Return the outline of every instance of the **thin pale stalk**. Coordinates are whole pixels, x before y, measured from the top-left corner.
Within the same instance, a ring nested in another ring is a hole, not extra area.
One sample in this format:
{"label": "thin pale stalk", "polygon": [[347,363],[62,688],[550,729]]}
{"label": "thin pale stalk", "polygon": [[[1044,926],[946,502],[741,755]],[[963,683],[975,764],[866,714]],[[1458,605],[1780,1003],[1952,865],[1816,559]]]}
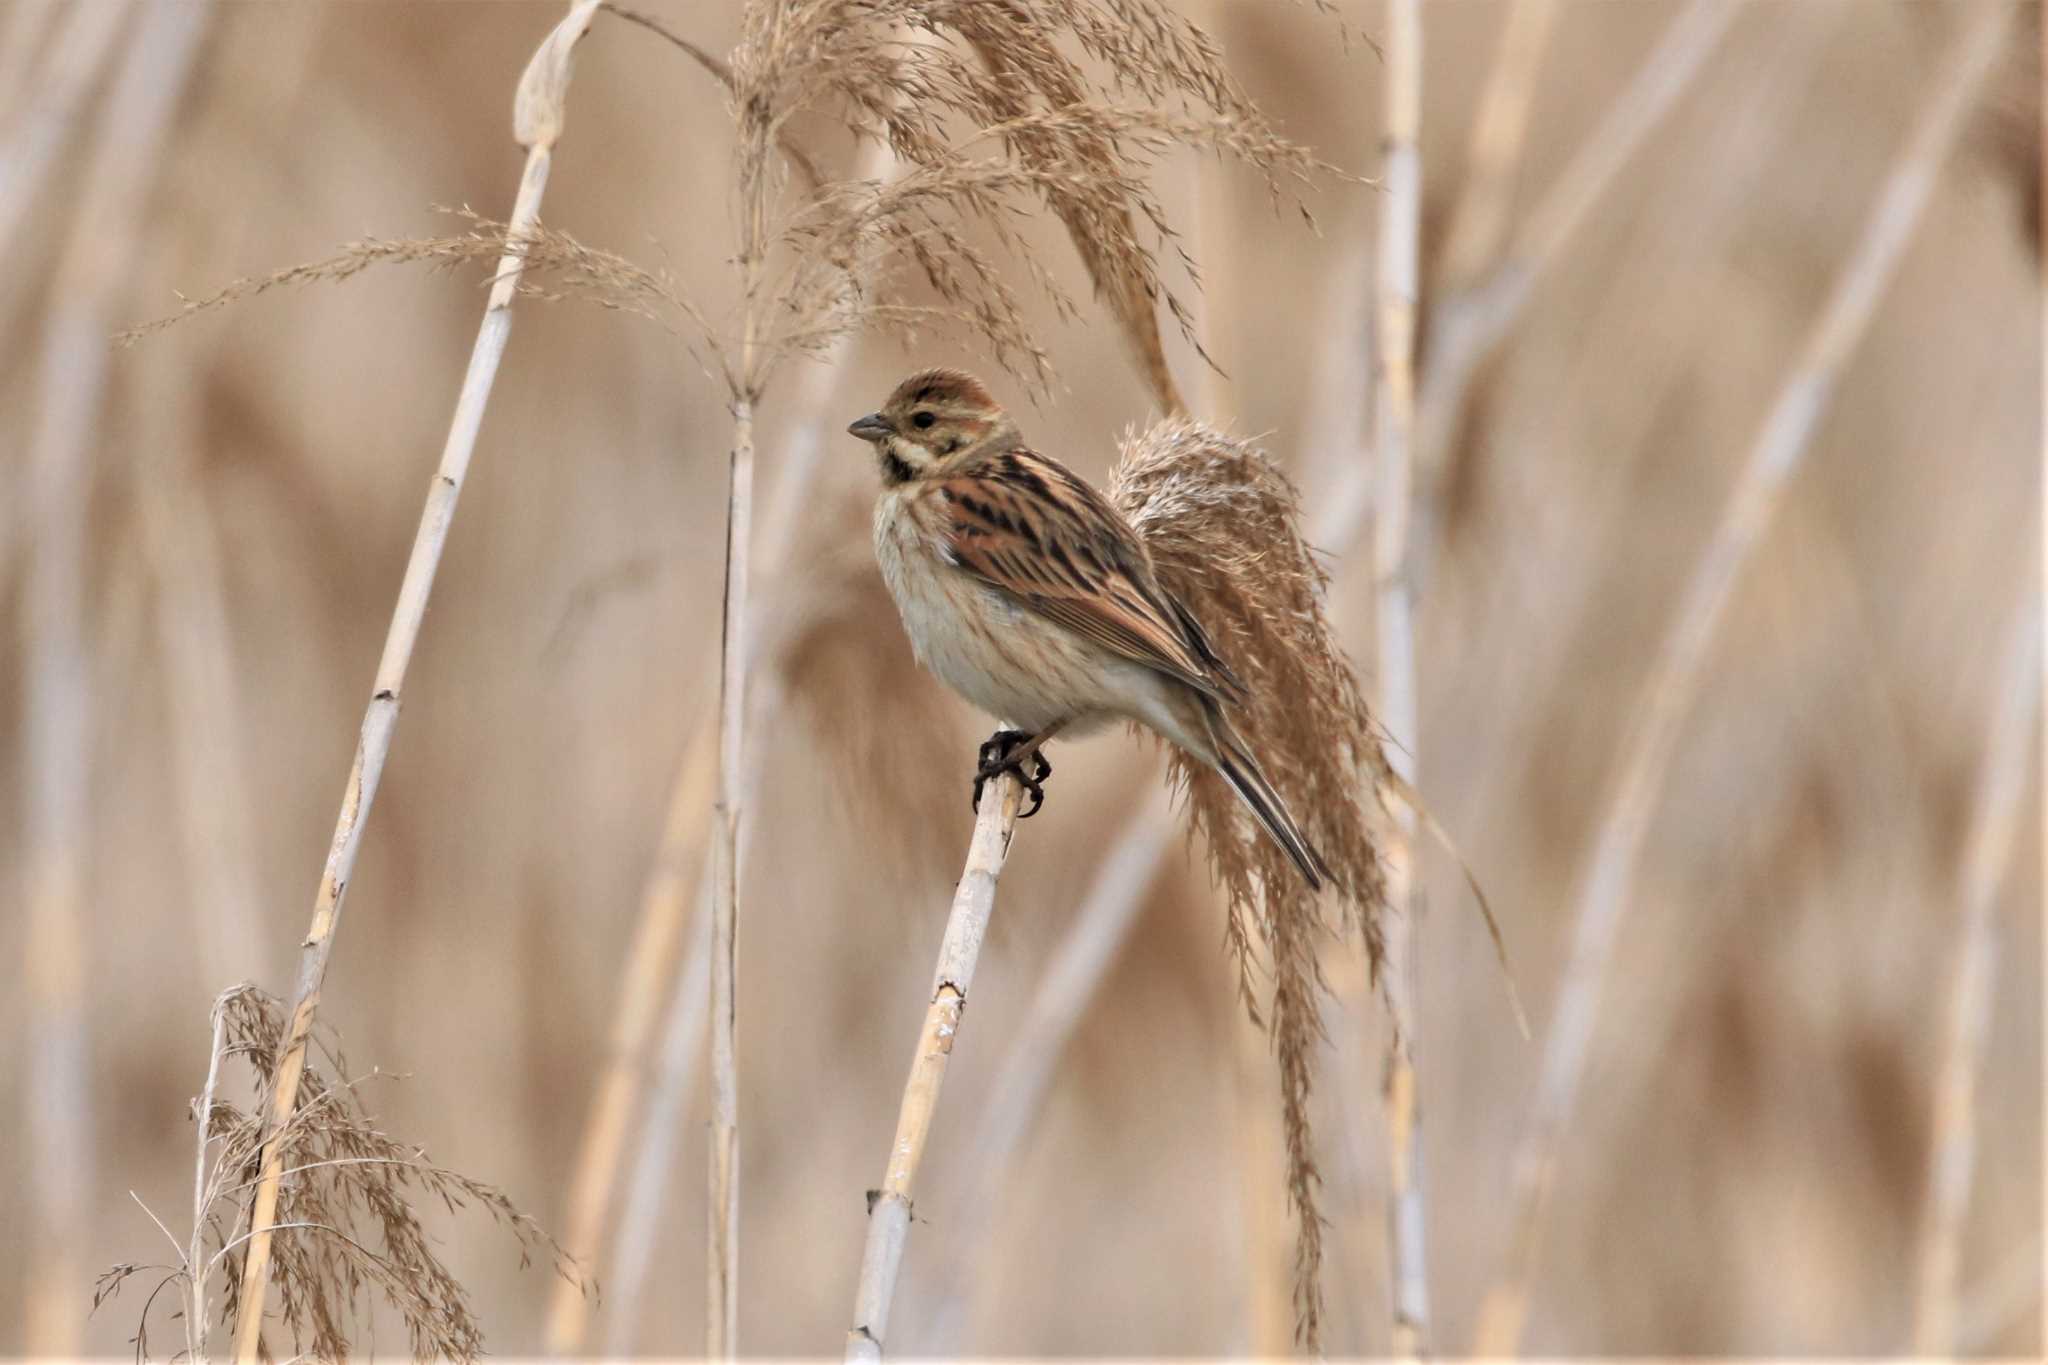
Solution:
{"label": "thin pale stalk", "polygon": [[[997,1222],[1014,1160],[1039,1111],[1061,1056],[1126,940],[1168,851],[1176,844],[1167,787],[1157,782],[1124,831],[1115,838],[1068,931],[1058,945],[1016,1030],[972,1141],[975,1179],[958,1212],[948,1215],[949,1235],[959,1247],[984,1246]],[[937,1306],[927,1343],[932,1349],[951,1351],[972,1305],[970,1267],[948,1262],[933,1298]]]}
{"label": "thin pale stalk", "polygon": [[[711,1360],[736,1360],[739,1208],[739,1145],[736,1023],[737,941],[747,667],[748,570],[751,550],[755,411],[771,360],[763,346],[763,273],[769,240],[768,211],[772,130],[765,106],[734,74],[734,96],[741,124],[735,174],[741,222],[736,257],[741,273],[742,336],[737,366],[730,370],[734,426],[729,468],[726,551],[721,643],[719,768],[712,824],[712,956],[710,978],[711,1143],[708,1155],[705,1354]],[[781,12],[771,6],[764,41],[772,43]]]}
{"label": "thin pale stalk", "polygon": [[186,1316],[187,1345],[191,1361],[205,1361],[210,1317],[207,1294],[212,1262],[205,1252],[204,1235],[208,1225],[210,1120],[226,1045],[225,1004],[229,991],[215,1000],[211,1015],[211,1041],[206,1078],[195,1109],[195,1159],[191,1242],[186,1253],[189,1295]]}
{"label": "thin pale stalk", "polygon": [[18,125],[6,128],[4,145],[0,145],[0,254],[8,254],[31,205],[48,205],[42,187],[48,174],[59,164],[64,147],[101,72],[118,47],[121,33],[134,9],[129,4],[111,2],[70,5],[50,52],[40,63],[39,78]]}
{"label": "thin pale stalk", "polygon": [[[54,273],[35,386],[37,411],[27,447],[22,498],[35,539],[23,595],[28,644],[22,742],[27,810],[22,898],[27,941],[21,969],[27,1014],[24,1122],[30,1191],[22,1239],[28,1268],[22,1341],[30,1355],[75,1355],[81,1322],[75,1292],[95,1169],[86,910],[95,671],[87,639],[89,516],[109,376],[106,338],[118,291],[126,285],[167,135],[211,15],[204,11],[169,7],[151,12],[131,33],[84,179],[77,219]],[[74,16],[59,48],[87,21]],[[111,47],[114,27],[100,38]]]}
{"label": "thin pale stalk", "polygon": [[951,906],[933,980],[930,1000],[901,1100],[899,1118],[880,1189],[870,1192],[868,1225],[852,1320],[845,1344],[846,1361],[880,1361],[887,1340],[889,1315],[911,1219],[912,1196],[950,1056],[969,997],[972,980],[1017,819],[1022,789],[1013,774],[1004,773],[985,789],[963,870]]}
{"label": "thin pale stalk", "polygon": [[1474,280],[1495,255],[1507,226],[1538,73],[1558,9],[1557,0],[1510,0],[1472,129],[1458,196],[1449,221],[1439,275],[1446,288],[1456,289]]}
{"label": "thin pale stalk", "polygon": [[[1421,0],[1389,0],[1383,114],[1384,163],[1376,274],[1377,349],[1374,371],[1374,454],[1377,478],[1374,517],[1377,653],[1375,714],[1388,733],[1388,762],[1410,787],[1417,785],[1418,714],[1409,529],[1413,489],[1411,458],[1415,399],[1414,340],[1419,283],[1418,250],[1421,191],[1419,140],[1423,59]],[[1391,1347],[1397,1356],[1414,1358],[1428,1350],[1429,1307],[1419,1077],[1416,1062],[1417,922],[1421,907],[1416,865],[1414,813],[1404,804],[1397,809],[1384,849],[1388,903],[1384,992],[1392,1023],[1383,1081],[1389,1169],[1388,1233],[1393,1285]]]}
{"label": "thin pale stalk", "polygon": [[1550,1190],[1587,1061],[1605,975],[1630,901],[1635,864],[1723,610],[1825,413],[1845,363],[1861,340],[1931,194],[1972,95],[1997,55],[2010,8],[1997,4],[1978,8],[1936,80],[1934,89],[1812,331],[1745,460],[1735,488],[1665,635],[1596,824],[1599,834],[1574,898],[1574,941],[1553,1014],[1535,1097],[1516,1146],[1509,1206],[1507,1251],[1483,1303],[1475,1355],[1512,1355],[1520,1344]]}
{"label": "thin pale stalk", "polygon": [[[301,953],[287,1028],[267,1098],[260,1178],[252,1206],[240,1294],[235,1355],[245,1365],[255,1365],[260,1349],[262,1314],[283,1164],[280,1133],[294,1114],[308,1043],[348,886],[395,730],[405,679],[511,325],[511,309],[524,258],[516,246],[503,255],[460,391],[441,459],[430,487],[394,609]],[[513,132],[528,154],[507,231],[515,245],[537,222],[555,144],[561,133],[573,48],[595,14],[597,0],[573,0],[568,14],[541,45],[522,76],[515,104]]]}
{"label": "thin pale stalk", "polygon": [[676,1166],[676,1147],[684,1129],[684,1112],[704,1053],[711,955],[708,879],[700,879],[689,951],[677,979],[662,1030],[662,1043],[640,1129],[640,1143],[627,1183],[627,1194],[614,1239],[610,1263],[615,1269],[608,1283],[606,1355],[614,1359],[633,1355],[658,1235],[668,1219],[668,1182]]}
{"label": "thin pale stalk", "polygon": [[[1554,262],[1616,178],[1689,88],[1720,43],[1739,9],[1731,0],[1693,0],[1673,22],[1601,123],[1514,233],[1502,260],[1484,279],[1434,302],[1416,420],[1415,463],[1424,481],[1437,478],[1471,382],[1518,317],[1545,270]],[[1418,526],[1415,556],[1419,568],[1427,568],[1433,528]]]}
{"label": "thin pale stalk", "polygon": [[[690,735],[670,793],[663,829],[642,898],[642,909],[627,955],[604,1068],[594,1094],[571,1183],[566,1245],[576,1257],[593,1262],[613,1206],[621,1162],[633,1116],[645,1086],[647,1056],[666,994],[671,994],[691,898],[687,894],[691,874],[701,858],[713,793],[715,734],[708,715]],[[546,1348],[550,1354],[573,1354],[581,1349],[588,1326],[592,1300],[579,1285],[559,1276],[554,1285],[546,1331]]]}
{"label": "thin pale stalk", "polygon": [[722,632],[718,779],[713,811],[712,866],[711,1043],[712,1096],[706,1275],[706,1356],[714,1360],[736,1358],[738,1237],[738,1086],[736,1068],[736,947],[739,882],[738,838],[744,734],[745,626],[753,470],[753,406],[744,396],[734,404],[734,437],[730,459],[724,623]]}
{"label": "thin pale stalk", "polygon": [[[689,968],[680,983],[674,972],[688,898],[680,881],[683,867],[697,861],[714,795],[714,768],[718,732],[707,724],[691,740],[672,783],[663,839],[643,900],[643,911],[627,956],[627,981],[613,1025],[611,1055],[588,1119],[572,1191],[568,1247],[594,1250],[604,1238],[602,1227],[612,1208],[627,1132],[638,1104],[661,993],[673,995],[666,1035],[672,1041],[681,1027]],[[836,337],[817,363],[804,367],[793,403],[797,413],[772,494],[756,537],[771,545],[788,545],[807,499],[813,494],[828,406],[851,334]],[[650,1195],[648,1152],[657,1139],[656,1111],[674,1114],[681,1101],[659,1080],[647,1093],[641,1153],[628,1184],[635,1194],[614,1241],[623,1250],[629,1243],[651,1251],[650,1228],[629,1235],[626,1223],[637,1222]],[[558,1355],[578,1351],[588,1330],[591,1300],[576,1287],[562,1280],[556,1284],[547,1333],[548,1351]],[[613,1259],[612,1342],[618,1344],[634,1317],[620,1290],[625,1279],[644,1270],[636,1261]],[[886,142],[866,143],[851,178],[879,178],[894,162]],[[657,1074],[662,1079],[686,1075],[687,1071],[665,1065]],[[700,1028],[706,1007],[699,990],[694,1016]],[[614,11],[641,23],[641,18],[612,6]],[[656,1188],[652,1196],[658,1204],[666,1195]],[[665,1170],[653,1183],[665,1187]]]}
{"label": "thin pale stalk", "polygon": [[1957,1352],[1958,1288],[1962,1240],[1976,1158],[1976,1091],[1988,1034],[1998,952],[1997,892],[2010,859],[2033,751],[2032,732],[2038,717],[2042,635],[2041,600],[2028,593],[2011,633],[1974,799],[1957,891],[1958,941],[1950,981],[1942,1057],[1934,1090],[1926,1200],[1921,1219],[1913,1354],[1946,1358]]}

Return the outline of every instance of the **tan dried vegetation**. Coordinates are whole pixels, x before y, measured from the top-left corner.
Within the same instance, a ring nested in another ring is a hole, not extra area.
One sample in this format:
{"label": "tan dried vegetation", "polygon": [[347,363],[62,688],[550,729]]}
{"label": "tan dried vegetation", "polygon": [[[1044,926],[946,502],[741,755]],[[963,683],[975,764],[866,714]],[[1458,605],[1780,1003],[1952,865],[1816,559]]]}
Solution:
{"label": "tan dried vegetation", "polygon": [[[1346,931],[1363,935],[1375,974],[1382,954],[1383,871],[1370,831],[1370,805],[1387,766],[1363,694],[1326,614],[1327,574],[1302,536],[1299,496],[1288,478],[1261,449],[1193,422],[1170,420],[1125,438],[1109,494],[1145,540],[1164,585],[1199,617],[1256,699],[1241,711],[1242,733],[1308,835],[1329,864]],[[1203,834],[1211,867],[1228,895],[1228,938],[1238,964],[1240,998],[1256,1020],[1267,1012],[1281,1074],[1289,1194],[1297,1219],[1294,1283],[1297,1330],[1307,1343],[1319,1341],[1322,1312],[1320,1178],[1309,1109],[1319,1046],[1326,1040],[1321,1015],[1328,926],[1320,899],[1306,889],[1277,845],[1261,831],[1220,777],[1172,750],[1171,778],[1186,789],[1193,826]],[[1253,972],[1262,954],[1271,971],[1270,1008],[1264,1012]]]}
{"label": "tan dried vegetation", "polygon": [[[1291,220],[1304,177],[1331,179],[1297,143],[1371,171],[1378,163],[1380,68],[1307,7],[1137,0],[645,3],[649,25],[596,19],[569,102],[545,226],[510,233],[505,105],[542,22],[521,9],[62,5],[15,0],[0,10],[0,403],[25,454],[21,499],[0,498],[0,600],[31,628],[0,638],[0,867],[49,869],[27,914],[1,917],[29,988],[1,1020],[0,1094],[19,1117],[0,1221],[25,1233],[0,1257],[0,1348],[120,1355],[150,1287],[146,1355],[219,1355],[278,1030],[276,1002],[240,996],[219,1016],[194,1223],[167,1214],[194,1183],[182,1098],[207,1066],[195,1022],[221,984],[281,971],[479,294],[370,265],[525,266],[521,301],[559,297],[655,321],[524,311],[427,630],[381,807],[350,879],[354,935],[335,956],[314,1061],[283,1132],[272,1306],[263,1346],[530,1352],[542,1342],[540,1279],[442,1198],[508,1222],[527,1250],[554,1254],[491,1188],[439,1170],[366,1113],[324,1040],[419,1077],[375,1094],[392,1128],[490,1174],[553,1227],[643,884],[674,906],[710,844],[709,789],[728,508],[715,469],[736,391],[762,400],[758,587],[736,891],[747,992],[727,1081],[747,1123],[738,1334],[749,1353],[814,1353],[844,1329],[864,1209],[966,824],[961,764],[981,736],[911,662],[862,543],[872,476],[835,433],[905,369],[999,349],[1023,384],[1066,386],[1036,419],[1045,447],[1093,478],[1145,406],[1186,413],[1201,345],[1231,371],[1216,427],[1172,425],[1133,441],[1118,485],[1176,587],[1227,637],[1255,592],[1317,602],[1337,574],[1327,624],[1281,615],[1234,643],[1239,671],[1273,671],[1319,717],[1248,716],[1263,750],[1297,728],[1340,740],[1275,775],[1344,870],[1355,916],[1376,894],[1369,846],[1342,850],[1374,762],[1353,688],[1333,664],[1375,636],[1358,532],[1369,262],[1382,193],[1315,200],[1323,236]],[[1990,739],[1988,700],[2002,689],[1989,625],[2030,610],[2039,492],[2039,5],[2016,7],[1890,280],[1753,542],[1646,807],[1598,1009],[1560,1030],[1576,887],[1600,841],[1656,645],[1973,5],[1540,1],[1426,5],[1419,137],[1417,783],[1500,899],[1541,1044],[1571,1032],[1586,1080],[1566,1121],[1544,1134],[1555,1191],[1528,1261],[1518,1340],[1527,1351],[2039,1353],[2039,768]],[[1211,867],[1184,876],[1170,857],[1130,858],[1156,776],[1120,736],[1068,745],[1044,816],[1024,826],[934,1127],[889,1349],[931,1355],[1192,1353],[1284,1344],[1287,1251],[1261,1261],[1287,1173],[1228,1121],[1232,961],[1277,1038],[1296,1197],[1319,1209],[1332,1353],[1390,1345],[1376,1082],[1385,1025],[1374,1009],[1332,1015],[1328,1070],[1316,1056],[1312,982],[1335,926],[1190,778]],[[1451,868],[1417,843],[1433,1350],[1473,1341],[1489,1285],[1510,1257],[1516,1137],[1536,1111],[1538,1052],[1516,1039]],[[694,1354],[702,1341],[707,1106],[700,1092],[634,1097],[632,1184],[600,1211],[586,1261],[633,1206],[631,1308],[606,1297],[590,1321],[614,1348]],[[224,290],[222,302],[305,280],[355,278],[347,295],[243,308],[95,363],[97,338],[161,310],[169,287],[312,262]],[[1265,526],[1291,504],[1281,469],[1334,526],[1317,560],[1276,531],[1272,561],[1200,548],[1238,524]],[[1032,1054],[999,1058],[1032,992],[1058,975],[1064,1021]],[[815,387],[780,363],[872,325],[917,339],[836,351]],[[87,1317],[86,1267],[128,1257],[122,1302]],[[1204,220],[1199,300],[1178,232],[1182,175]],[[670,1045],[703,1027],[708,987],[668,1002]],[[1492,231],[1451,252],[1467,190],[1484,191]],[[998,1155],[967,1145],[968,1115],[1012,1114]],[[1081,901],[1118,902],[1107,938],[1077,945]],[[400,215],[466,198],[482,211],[448,229]],[[191,64],[184,96],[140,97],[174,55]],[[1341,18],[1378,31],[1388,10],[1350,0]],[[1500,108],[1512,137],[1478,136],[1474,110]],[[1948,1001],[1950,1049],[1935,1045],[1929,1001]],[[822,431],[825,454],[799,459],[795,433]]]}
{"label": "tan dried vegetation", "polygon": [[[1158,327],[1162,307],[1203,363],[1210,359],[1160,261],[1167,251],[1196,280],[1153,182],[1162,156],[1190,145],[1233,157],[1260,172],[1276,207],[1291,202],[1313,226],[1300,192],[1334,168],[1278,134],[1229,73],[1212,38],[1163,0],[813,0],[747,5],[731,59],[721,60],[644,13],[606,7],[682,49],[728,91],[735,123],[734,181],[739,219],[734,311],[707,311],[672,276],[533,221],[513,229],[461,208],[470,230],[446,237],[358,240],[327,258],[238,282],[121,335],[130,344],[172,323],[283,287],[346,280],[377,264],[519,263],[516,293],[543,300],[578,298],[655,321],[708,351],[735,403],[736,428],[729,508],[724,697],[714,859],[713,1058],[720,1113],[712,1195],[709,1355],[729,1354],[736,1300],[737,1130],[729,1063],[739,895],[736,868],[746,648],[737,623],[746,616],[755,409],[780,361],[821,355],[854,330],[956,323],[1009,371],[1044,391],[1052,368],[1010,273],[1023,275],[1061,320],[1078,317],[1079,305],[1025,237],[1024,226],[1041,206],[1060,220],[1148,386],[1167,412],[1184,410]],[[1254,451],[1202,446],[1191,427],[1172,424],[1126,472],[1138,523],[1173,578],[1191,574],[1189,602],[1219,628],[1242,675],[1318,703],[1264,713],[1251,736],[1335,866],[1349,924],[1376,940],[1381,889],[1360,795],[1381,771],[1359,688],[1322,615],[1323,576],[1300,537],[1298,503],[1279,471]],[[1319,1022],[1318,914],[1312,897],[1272,875],[1271,854],[1224,804],[1216,782],[1193,780],[1194,809],[1229,897],[1230,944],[1239,957],[1242,999],[1258,1020],[1250,925],[1256,925],[1273,968],[1273,1028],[1283,1080],[1289,1195],[1297,1214],[1296,1331],[1311,1349],[1320,1344],[1320,1226],[1308,1105]],[[822,111],[890,149],[905,170],[889,180],[830,181],[792,133],[794,121]]]}

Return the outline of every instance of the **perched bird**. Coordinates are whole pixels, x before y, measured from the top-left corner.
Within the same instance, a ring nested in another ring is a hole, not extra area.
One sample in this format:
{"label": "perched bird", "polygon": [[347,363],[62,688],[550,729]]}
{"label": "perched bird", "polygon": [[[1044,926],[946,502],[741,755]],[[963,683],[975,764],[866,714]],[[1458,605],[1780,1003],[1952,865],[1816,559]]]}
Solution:
{"label": "perched bird", "polygon": [[1021,729],[1000,731],[982,749],[975,788],[1005,769],[1017,773],[1038,806],[1050,767],[1039,750],[1055,733],[1076,734],[1120,717],[1144,724],[1220,774],[1315,889],[1331,875],[1226,715],[1226,707],[1248,701],[1248,693],[1189,610],[1160,585],[1143,541],[1109,501],[1059,462],[1028,447],[1015,423],[976,378],[954,370],[932,369],[904,379],[881,409],[852,423],[847,430],[874,447],[883,483],[874,514],[875,552],[920,664],[981,709]]}

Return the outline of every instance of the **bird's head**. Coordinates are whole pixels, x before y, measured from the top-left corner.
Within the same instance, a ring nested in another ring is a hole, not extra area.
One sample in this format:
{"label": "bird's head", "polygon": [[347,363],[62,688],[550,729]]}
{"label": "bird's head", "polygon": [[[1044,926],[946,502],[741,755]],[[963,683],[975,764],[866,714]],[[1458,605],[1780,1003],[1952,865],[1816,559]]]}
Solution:
{"label": "bird's head", "polygon": [[899,384],[881,409],[850,424],[848,432],[873,444],[887,482],[894,484],[928,476],[940,466],[961,457],[1005,448],[1018,440],[1017,427],[978,379],[956,370],[936,369],[916,373]]}

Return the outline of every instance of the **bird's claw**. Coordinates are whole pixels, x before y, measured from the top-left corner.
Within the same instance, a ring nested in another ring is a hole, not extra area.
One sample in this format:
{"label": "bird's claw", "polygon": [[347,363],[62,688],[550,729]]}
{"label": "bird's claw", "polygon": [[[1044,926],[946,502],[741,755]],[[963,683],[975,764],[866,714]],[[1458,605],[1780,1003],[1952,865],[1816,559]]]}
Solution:
{"label": "bird's claw", "polygon": [[971,803],[977,812],[985,783],[1007,771],[1015,774],[1032,803],[1017,818],[1028,818],[1039,810],[1044,801],[1043,782],[1052,774],[1052,765],[1040,749],[1030,754],[1035,771],[1026,773],[1021,760],[1013,754],[1033,737],[1020,730],[1000,730],[980,747]]}

